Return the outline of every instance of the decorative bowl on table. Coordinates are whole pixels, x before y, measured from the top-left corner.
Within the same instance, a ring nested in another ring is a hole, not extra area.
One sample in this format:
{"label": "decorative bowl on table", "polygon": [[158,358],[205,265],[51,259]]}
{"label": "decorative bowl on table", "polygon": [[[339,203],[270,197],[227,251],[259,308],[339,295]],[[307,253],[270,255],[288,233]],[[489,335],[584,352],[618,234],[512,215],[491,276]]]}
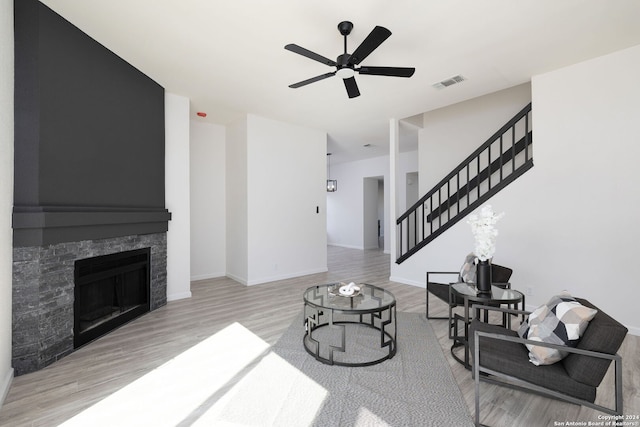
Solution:
{"label": "decorative bowl on table", "polygon": [[353,282],[348,283],[341,282],[329,287],[329,294],[344,297],[354,297],[360,295],[361,291],[361,287]]}

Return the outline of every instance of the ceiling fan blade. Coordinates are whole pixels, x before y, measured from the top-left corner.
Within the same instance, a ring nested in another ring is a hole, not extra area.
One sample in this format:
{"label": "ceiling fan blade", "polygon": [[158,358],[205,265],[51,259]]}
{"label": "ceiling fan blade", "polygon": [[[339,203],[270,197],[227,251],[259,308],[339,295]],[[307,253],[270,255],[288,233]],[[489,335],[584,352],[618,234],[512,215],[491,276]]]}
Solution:
{"label": "ceiling fan blade", "polygon": [[285,46],[285,49],[301,55],[313,60],[317,61],[330,66],[337,66],[336,62],[323,56],[304,48],[299,46],[295,44],[289,44]]}
{"label": "ceiling fan blade", "polygon": [[415,68],[403,67],[386,67],[368,66],[364,66],[356,70],[361,74],[376,75],[386,76],[405,77],[410,77],[415,73]]}
{"label": "ceiling fan blade", "polygon": [[296,83],[289,85],[290,88],[298,88],[305,85],[325,79],[332,76],[336,74],[335,70],[334,72],[332,72],[321,75]]}
{"label": "ceiling fan blade", "polygon": [[349,77],[351,78],[343,79],[345,87],[347,91],[349,98],[353,98],[359,96],[360,94],[357,84],[354,77]]}
{"label": "ceiling fan blade", "polygon": [[354,52],[353,52],[349,61],[352,64],[358,64],[370,54],[392,34],[388,29],[377,25]]}

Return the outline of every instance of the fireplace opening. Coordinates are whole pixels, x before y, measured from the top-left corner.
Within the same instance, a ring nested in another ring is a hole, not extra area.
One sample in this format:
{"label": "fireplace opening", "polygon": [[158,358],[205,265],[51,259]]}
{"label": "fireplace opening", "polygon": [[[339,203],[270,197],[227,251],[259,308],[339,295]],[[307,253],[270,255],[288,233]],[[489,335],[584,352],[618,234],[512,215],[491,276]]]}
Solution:
{"label": "fireplace opening", "polygon": [[150,311],[150,248],[140,249],[84,259],[75,262],[74,305],[74,348],[77,348]]}

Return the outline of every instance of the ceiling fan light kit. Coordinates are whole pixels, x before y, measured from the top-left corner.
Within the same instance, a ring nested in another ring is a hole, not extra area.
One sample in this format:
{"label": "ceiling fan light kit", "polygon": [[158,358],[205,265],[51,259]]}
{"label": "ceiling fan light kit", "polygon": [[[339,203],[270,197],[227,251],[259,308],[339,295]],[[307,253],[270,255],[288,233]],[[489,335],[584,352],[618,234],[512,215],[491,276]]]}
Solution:
{"label": "ceiling fan light kit", "polygon": [[354,69],[352,68],[345,67],[345,68],[338,69],[336,73],[339,78],[345,79],[353,77],[355,73]]}
{"label": "ceiling fan light kit", "polygon": [[344,53],[338,56],[336,62],[332,60],[295,44],[286,44],[285,49],[332,67],[336,67],[336,71],[326,73],[288,86],[292,88],[298,88],[336,75],[342,78],[349,98],[358,97],[360,93],[354,77],[355,73],[373,75],[400,77],[410,77],[415,73],[415,68],[403,67],[393,67],[363,66],[356,68],[359,64],[386,40],[391,34],[390,30],[377,25],[352,54],[347,54],[347,37],[353,29],[353,23],[345,21],[338,24],[338,30],[344,38]]}

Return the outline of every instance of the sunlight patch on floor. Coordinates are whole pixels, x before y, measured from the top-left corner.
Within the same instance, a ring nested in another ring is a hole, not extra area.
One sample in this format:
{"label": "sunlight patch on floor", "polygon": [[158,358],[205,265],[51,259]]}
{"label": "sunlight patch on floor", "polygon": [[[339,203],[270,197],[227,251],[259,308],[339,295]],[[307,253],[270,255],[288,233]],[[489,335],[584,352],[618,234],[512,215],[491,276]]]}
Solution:
{"label": "sunlight patch on floor", "polygon": [[269,345],[250,331],[239,324],[234,323],[149,373],[60,425],[64,427],[108,426],[175,426],[187,418],[231,379],[268,349]]}
{"label": "sunlight patch on floor", "polygon": [[389,427],[391,426],[387,423],[377,415],[365,407],[361,407],[358,411],[358,416],[354,426],[364,426]]}
{"label": "sunlight patch on floor", "polygon": [[270,353],[247,375],[229,392],[218,401],[194,423],[192,427],[227,426],[268,426],[281,425],[302,427],[311,425],[327,396],[327,390],[305,375],[275,353]]}

